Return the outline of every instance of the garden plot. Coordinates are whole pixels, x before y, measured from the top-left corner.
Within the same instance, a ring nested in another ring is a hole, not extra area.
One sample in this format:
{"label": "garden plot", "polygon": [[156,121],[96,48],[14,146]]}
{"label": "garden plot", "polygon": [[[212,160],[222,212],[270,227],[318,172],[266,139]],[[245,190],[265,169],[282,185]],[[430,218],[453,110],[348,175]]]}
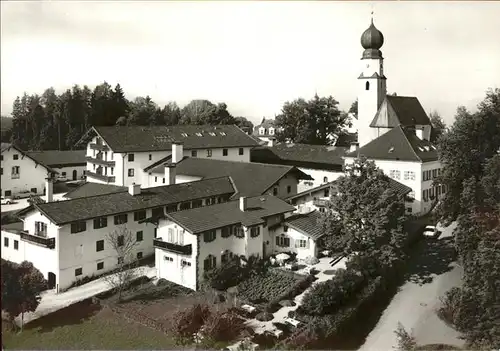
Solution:
{"label": "garden plot", "polygon": [[267,303],[287,294],[294,285],[304,277],[292,273],[283,271],[276,269],[270,269],[264,276],[258,275],[252,277],[244,281],[238,285],[239,298],[247,301],[253,304],[262,304]]}

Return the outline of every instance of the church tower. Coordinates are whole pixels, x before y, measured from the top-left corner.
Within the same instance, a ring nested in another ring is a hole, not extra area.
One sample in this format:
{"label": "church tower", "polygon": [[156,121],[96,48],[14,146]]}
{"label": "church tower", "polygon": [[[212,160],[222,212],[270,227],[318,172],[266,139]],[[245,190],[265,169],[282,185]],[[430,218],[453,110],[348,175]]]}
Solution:
{"label": "church tower", "polygon": [[383,71],[383,58],[380,49],[384,42],[383,34],[374,26],[372,18],[370,27],[361,35],[361,44],[364,49],[363,55],[361,59],[362,68],[361,74],[358,79],[358,139],[359,147],[362,147],[377,137],[375,128],[371,128],[370,124],[375,116],[387,93],[386,88],[386,78]]}

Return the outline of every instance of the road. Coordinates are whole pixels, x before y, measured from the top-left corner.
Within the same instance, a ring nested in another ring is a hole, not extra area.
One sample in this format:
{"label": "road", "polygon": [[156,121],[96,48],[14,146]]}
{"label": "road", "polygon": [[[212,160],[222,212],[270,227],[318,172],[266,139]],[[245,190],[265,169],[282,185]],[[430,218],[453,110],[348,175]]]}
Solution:
{"label": "road", "polygon": [[412,331],[419,345],[432,344],[446,344],[462,347],[465,343],[458,338],[459,334],[439,319],[435,312],[440,303],[440,297],[452,287],[461,285],[462,268],[454,261],[452,232],[456,224],[452,224],[449,228],[440,228],[443,232],[438,240],[427,238],[417,245],[415,257],[411,260],[405,284],[400,289],[382,315],[376,326],[368,336],[360,351],[379,350],[391,350],[398,346],[395,332],[399,321],[407,331]]}

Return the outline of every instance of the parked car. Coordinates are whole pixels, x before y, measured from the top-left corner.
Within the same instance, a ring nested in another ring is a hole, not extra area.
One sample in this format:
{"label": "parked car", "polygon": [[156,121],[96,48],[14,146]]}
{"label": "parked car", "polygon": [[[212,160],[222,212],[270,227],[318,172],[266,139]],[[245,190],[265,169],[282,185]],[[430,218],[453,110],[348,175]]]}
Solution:
{"label": "parked car", "polygon": [[439,236],[441,232],[436,228],[436,226],[431,225],[427,225],[424,230],[423,233],[424,236],[434,238],[440,237]]}
{"label": "parked car", "polygon": [[1,196],[1,205],[9,205],[13,203],[13,200],[9,197],[7,197]]}

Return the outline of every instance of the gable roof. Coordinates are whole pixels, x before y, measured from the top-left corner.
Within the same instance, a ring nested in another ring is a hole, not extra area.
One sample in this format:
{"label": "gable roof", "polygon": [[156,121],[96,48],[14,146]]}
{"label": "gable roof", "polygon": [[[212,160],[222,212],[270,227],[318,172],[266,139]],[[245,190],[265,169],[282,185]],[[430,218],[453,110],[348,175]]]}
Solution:
{"label": "gable roof", "polygon": [[195,235],[196,234],[230,225],[241,224],[245,226],[250,226],[262,224],[265,218],[270,216],[282,214],[293,211],[296,209],[284,201],[276,197],[267,195],[262,196],[247,198],[247,211],[241,211],[239,205],[239,199],[214,205],[176,212],[166,214],[166,218],[176,223]]}
{"label": "gable roof", "polygon": [[281,143],[271,147],[261,147],[251,150],[251,158],[252,162],[258,162],[290,165],[307,168],[341,171],[344,163],[343,157],[350,148],[345,147],[341,147],[321,145],[315,145],[292,143]]}
{"label": "gable roof", "polygon": [[110,194],[120,192],[128,191],[128,188],[123,186],[119,186],[108,184],[95,183],[91,182],[86,182],[80,186],[67,192],[63,197],[71,199],[87,197]]}
{"label": "gable roof", "polygon": [[430,120],[419,101],[416,97],[411,97],[387,95],[381,105],[370,124],[370,127],[376,127],[393,128],[399,125],[405,126],[426,125],[431,125]]}
{"label": "gable roof", "polygon": [[140,194],[133,196],[129,194],[127,190],[93,196],[76,198],[70,200],[53,202],[38,204],[34,204],[26,209],[21,211],[19,215],[25,214],[36,208],[54,223],[57,225],[61,225],[77,221],[87,220],[99,217],[113,215],[163,206],[210,197],[228,195],[234,194],[234,188],[229,177],[220,177],[222,178],[209,179],[186,183],[142,189]]}
{"label": "gable roof", "polygon": [[[92,127],[77,144],[86,142],[95,135],[99,135],[114,152],[136,152],[159,151],[167,151],[172,149],[172,142],[182,142],[185,149],[225,148],[232,147],[254,147],[259,145],[255,140],[235,125],[177,125],[173,126],[156,126],[152,127],[138,126],[100,126]],[[198,132],[202,136],[197,136]]]}
{"label": "gable roof", "polygon": [[45,168],[48,172],[56,174],[58,174],[58,172],[42,161],[40,161],[31,156],[29,153],[24,151],[16,145],[11,143],[2,143],[1,146],[1,153],[5,152],[3,151],[8,151],[12,148],[16,150],[22,155],[21,158],[27,157],[32,160],[35,164],[37,166],[39,165]]}
{"label": "gable roof", "polygon": [[345,157],[352,157],[356,158],[358,154],[366,157],[369,159],[392,160],[398,161],[421,162],[428,162],[438,160],[438,155],[436,147],[429,141],[418,138],[413,131],[397,126],[384,134],[355,151],[348,153]]}
{"label": "gable roof", "polygon": [[295,214],[285,219],[284,224],[298,231],[304,235],[314,240],[318,239],[324,235],[324,230],[320,224],[321,223],[322,215],[318,211],[314,211],[306,214]]}
{"label": "gable roof", "polygon": [[[176,171],[177,175],[181,175],[196,176],[205,179],[214,178],[224,176],[230,176],[234,182],[238,196],[253,196],[262,195],[286,175],[290,174],[294,174],[300,179],[313,179],[295,167],[291,166],[276,165],[248,162],[228,161],[212,159],[187,157],[176,164]],[[153,173],[159,173],[164,174],[164,165],[160,165],[150,171]]]}
{"label": "gable roof", "polygon": [[51,167],[57,168],[71,166],[86,166],[85,154],[86,156],[86,150],[69,150],[65,151],[53,150],[43,150],[45,151],[40,151],[26,152],[30,157],[38,161]]}

